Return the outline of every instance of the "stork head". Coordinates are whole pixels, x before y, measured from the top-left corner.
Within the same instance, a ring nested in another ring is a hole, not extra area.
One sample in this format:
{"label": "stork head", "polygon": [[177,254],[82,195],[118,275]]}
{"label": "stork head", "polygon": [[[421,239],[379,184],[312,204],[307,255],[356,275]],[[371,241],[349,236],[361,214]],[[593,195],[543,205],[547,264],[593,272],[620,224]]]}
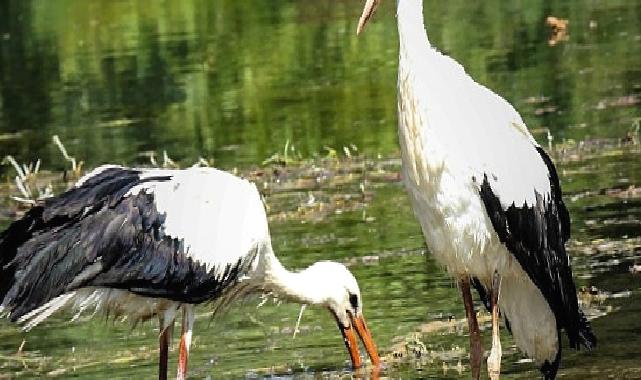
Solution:
{"label": "stork head", "polygon": [[357,35],[359,35],[364,29],[367,23],[374,14],[377,8],[380,3],[380,0],[367,0],[361,16],[360,17],[357,29]]}
{"label": "stork head", "polygon": [[362,342],[374,366],[380,365],[380,361],[376,347],[363,315],[363,305],[360,291],[357,281],[351,272],[343,264],[327,261],[322,261],[314,264],[305,270],[305,277],[316,290],[313,303],[319,304],[327,308],[335,318],[342,335],[354,368],[358,368],[362,365],[358,345],[357,334]]}

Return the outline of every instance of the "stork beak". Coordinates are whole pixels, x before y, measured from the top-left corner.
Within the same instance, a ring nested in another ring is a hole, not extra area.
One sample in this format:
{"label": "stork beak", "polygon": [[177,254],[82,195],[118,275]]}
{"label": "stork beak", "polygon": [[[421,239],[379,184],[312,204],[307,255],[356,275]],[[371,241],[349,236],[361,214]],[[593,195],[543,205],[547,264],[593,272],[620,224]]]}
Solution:
{"label": "stork beak", "polygon": [[367,0],[361,16],[360,17],[357,29],[357,36],[364,30],[365,26],[370,19],[374,14],[381,0]]}
{"label": "stork beak", "polygon": [[380,364],[380,360],[375,343],[374,342],[365,320],[362,315],[359,317],[352,317],[352,323],[355,327],[358,334],[370,358],[372,365],[377,366]]}
{"label": "stork beak", "polygon": [[363,316],[357,317],[353,317],[350,313],[351,325],[346,327],[339,322],[338,323],[340,329],[343,336],[344,342],[351,358],[353,368],[360,368],[362,365],[356,334],[359,336],[370,358],[372,365],[377,366],[380,364],[380,360],[376,346]]}

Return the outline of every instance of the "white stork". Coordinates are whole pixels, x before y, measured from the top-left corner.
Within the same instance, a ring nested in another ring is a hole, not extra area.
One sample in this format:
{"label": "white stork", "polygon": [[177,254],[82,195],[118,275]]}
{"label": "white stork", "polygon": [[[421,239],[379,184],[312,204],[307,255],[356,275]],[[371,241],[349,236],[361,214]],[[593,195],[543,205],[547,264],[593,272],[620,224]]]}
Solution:
{"label": "white stork", "polygon": [[[483,350],[470,292],[470,280],[492,312],[492,349],[488,358],[488,372],[491,378],[499,378],[501,351],[498,328],[499,308],[512,332],[516,345],[529,356],[540,362],[545,378],[555,378],[561,355],[560,330],[565,330],[571,347],[595,347],[596,341],[589,324],[579,307],[568,256],[564,245],[570,235],[570,218],[563,201],[558,177],[551,159],[532,137],[519,114],[506,100],[473,80],[459,63],[432,47],[424,27],[422,0],[397,0],[397,19],[400,44],[398,78],[398,111],[403,180],[429,249],[437,260],[460,282],[470,330],[472,376],[479,379]],[[357,31],[358,35],[373,14],[380,0],[367,0]]]}
{"label": "white stork", "polygon": [[85,310],[98,310],[114,315],[126,315],[133,320],[143,320],[158,316],[160,323],[160,345],[159,378],[166,379],[170,332],[179,309],[183,313],[177,378],[182,379],[186,376],[188,356],[194,322],[194,305],[211,302],[215,312],[222,310],[234,299],[251,292],[272,292],[294,302],[326,307],[336,319],[354,367],[362,365],[356,335],[360,336],[374,366],[379,364],[378,354],[362,313],[363,305],[357,281],[343,264],[327,261],[317,262],[301,272],[290,272],[283,267],[272,250],[265,211],[259,193],[253,184],[225,172],[209,168],[195,168],[184,170],[132,169],[116,166],[103,166],[86,175],[71,189],[34,207],[0,235],[0,311],[30,330],[60,308],[70,308],[79,314]]}

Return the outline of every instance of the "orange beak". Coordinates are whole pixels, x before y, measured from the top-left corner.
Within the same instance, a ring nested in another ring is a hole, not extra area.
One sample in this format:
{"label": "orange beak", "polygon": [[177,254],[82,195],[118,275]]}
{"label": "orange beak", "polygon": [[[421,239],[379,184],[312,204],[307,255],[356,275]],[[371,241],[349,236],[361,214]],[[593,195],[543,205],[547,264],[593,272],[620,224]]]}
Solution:
{"label": "orange beak", "polygon": [[380,360],[376,346],[363,316],[358,317],[354,317],[350,314],[351,325],[346,327],[341,324],[337,319],[338,324],[351,359],[353,368],[360,368],[362,365],[356,334],[359,336],[371,360],[372,365],[379,366]]}
{"label": "orange beak", "polygon": [[358,36],[364,29],[366,24],[369,20],[374,14],[381,0],[367,0],[358,24],[357,31]]}

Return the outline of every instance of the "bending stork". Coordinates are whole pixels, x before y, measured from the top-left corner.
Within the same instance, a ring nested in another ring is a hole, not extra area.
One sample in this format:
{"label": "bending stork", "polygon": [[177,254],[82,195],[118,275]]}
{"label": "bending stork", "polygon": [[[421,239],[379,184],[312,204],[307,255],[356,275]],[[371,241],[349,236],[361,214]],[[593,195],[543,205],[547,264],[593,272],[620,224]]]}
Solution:
{"label": "bending stork", "polygon": [[[595,347],[596,339],[585,316],[579,308],[569,260],[564,245],[570,234],[570,218],[563,201],[558,177],[551,159],[532,137],[517,111],[501,97],[473,80],[455,60],[439,52],[430,44],[423,22],[422,0],[397,0],[397,17],[400,45],[398,83],[398,117],[404,182],[430,251],[460,283],[470,330],[472,376],[479,379],[482,351],[480,336],[470,292],[471,281],[492,311],[492,349],[487,361],[490,378],[499,378],[501,351],[498,328],[499,310],[509,323],[516,344],[524,352],[541,363],[545,378],[555,378],[561,355],[560,330],[565,330],[572,348]],[[381,0],[368,0],[356,31],[361,32]]]}
{"label": "bending stork", "polygon": [[211,302],[216,312],[222,310],[234,299],[251,292],[272,292],[295,302],[326,307],[335,317],[354,367],[362,365],[356,335],[360,336],[374,366],[379,364],[378,354],[362,313],[362,299],[356,279],[342,264],[325,261],[316,263],[298,273],[290,272],[282,266],[272,250],[265,211],[259,193],[254,185],[225,172],[208,168],[195,168],[184,170],[140,170],[104,165],[82,178],[72,189],[33,208],[0,235],[0,310],[29,330],[60,309],[69,307],[79,313],[87,309],[127,315],[133,320],[142,320],[157,316],[160,321],[160,345],[159,378],[166,379],[170,333],[179,310],[183,313],[177,378],[185,379],[194,319],[194,305]]}

